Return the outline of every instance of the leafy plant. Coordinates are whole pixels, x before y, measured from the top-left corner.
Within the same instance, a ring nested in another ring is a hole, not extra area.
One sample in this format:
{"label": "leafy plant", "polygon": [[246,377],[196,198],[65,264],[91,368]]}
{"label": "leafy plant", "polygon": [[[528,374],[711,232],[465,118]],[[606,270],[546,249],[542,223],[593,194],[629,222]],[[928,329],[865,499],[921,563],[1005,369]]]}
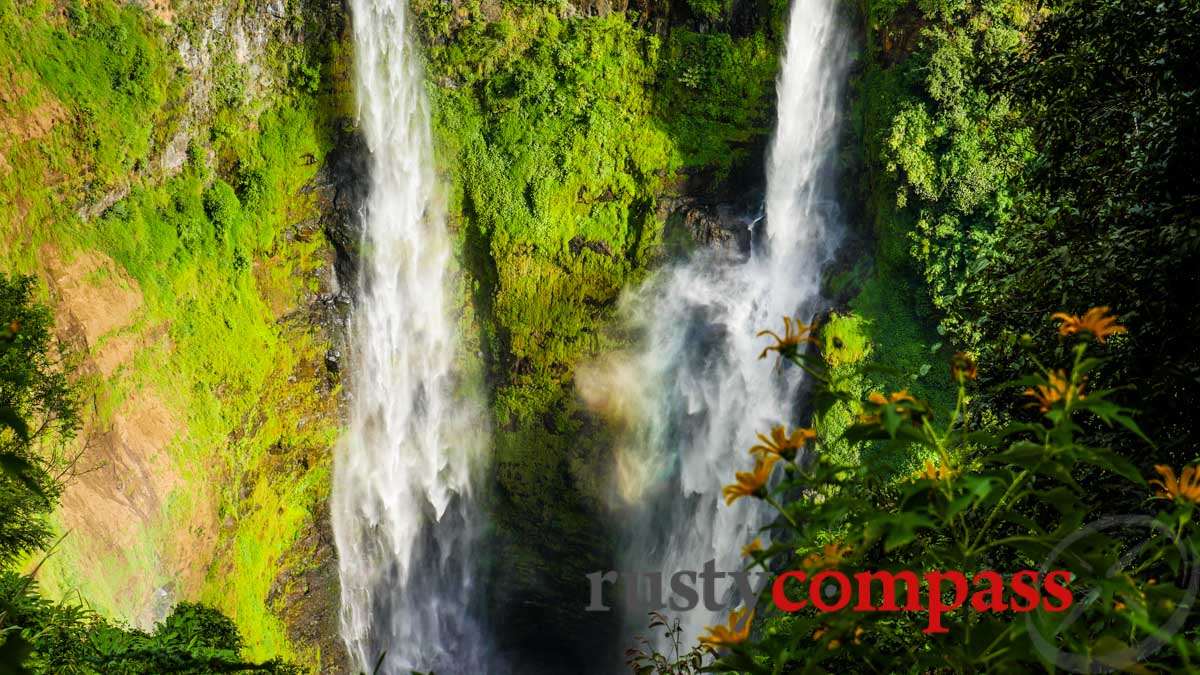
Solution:
{"label": "leafy plant", "polygon": [[[1197,468],[1189,465],[1179,477],[1168,465],[1155,468],[1160,477],[1148,483],[1133,463],[1108,449],[1080,441],[1081,421],[1121,426],[1150,445],[1128,409],[1111,400],[1112,390],[1090,390],[1087,379],[1106,360],[1089,354],[1089,344],[1124,330],[1100,307],[1082,317],[1060,314],[1059,336],[1068,339],[1070,362],[1064,369],[1038,364],[1036,372],[1007,384],[1039,411],[1041,420],[982,427],[972,403],[978,369],[970,356],[955,354],[950,371],[959,393],[953,413],[937,409],[905,390],[855,399],[837,386],[838,372],[813,348],[812,327],[786,332],[771,349],[813,377],[817,412],[842,405],[858,409],[858,419],[841,440],[857,443],[884,443],[926,457],[924,469],[900,481],[884,479],[869,463],[848,465],[802,450],[829,442],[813,430],[778,428],[750,451],[757,456],[755,472],[738,473],[738,483],[726,488],[726,500],[762,499],[778,511],[777,520],[762,531],[773,540],[765,549],[757,539],[743,550],[751,564],[775,576],[769,595],[785,612],[770,609],[753,633],[714,627],[706,640],[717,658],[702,667],[685,659],[682,672],[872,672],[904,666],[920,670],[1026,672],[1033,668],[1096,669],[1190,668],[1196,659],[1196,624],[1190,609],[1200,587],[1199,532],[1192,521],[1200,496]],[[815,608],[833,574],[860,584],[856,606]],[[876,607],[879,573],[895,576],[895,598],[907,597],[906,607]],[[1017,587],[1055,574],[1064,585],[1050,602]],[[630,650],[632,667],[674,667],[677,662],[646,648]],[[1114,513],[1112,494],[1140,494],[1143,507],[1136,513]],[[816,586],[809,603],[786,582],[796,575]],[[784,466],[781,480],[770,479],[776,465]]]}
{"label": "leafy plant", "polygon": [[[739,485],[727,487],[727,498],[764,499],[778,511],[777,520],[763,530],[772,540],[768,548],[749,547],[753,565],[777,576],[785,569],[846,574],[914,572],[928,604],[915,611],[816,611],[815,602],[761,622],[754,639],[729,638],[710,670],[770,673],[816,670],[867,672],[893,669],[898,663],[922,671],[943,669],[1018,672],[1047,667],[1097,668],[1191,667],[1196,658],[1196,622],[1189,611],[1200,581],[1196,557],[1200,534],[1192,520],[1200,497],[1191,466],[1181,480],[1163,465],[1156,497],[1134,463],[1111,451],[1080,440],[1083,420],[1123,427],[1152,447],[1126,408],[1114,401],[1111,390],[1089,388],[1089,378],[1106,360],[1092,354],[1088,343],[1123,329],[1097,311],[1083,318],[1063,316],[1059,333],[1068,340],[1070,360],[1061,368],[1038,361],[1035,372],[1000,387],[1005,392],[1017,387],[1041,416],[1032,422],[1013,420],[981,429],[973,403],[976,368],[969,356],[956,355],[951,372],[959,390],[954,411],[938,410],[905,390],[858,401],[838,389],[822,356],[795,339],[781,338],[774,350],[813,377],[816,410],[850,405],[860,412],[846,439],[895,445],[926,458],[926,469],[899,482],[882,479],[867,464],[843,465],[819,454],[798,453],[816,433],[778,431],[770,442],[752,449],[766,475],[739,474]],[[1071,612],[1028,601],[1003,589],[1022,574],[1068,571]],[[954,571],[965,583],[989,585],[981,606],[957,587],[948,602],[941,572]],[[1135,513],[1112,513],[1112,494],[1140,495],[1142,507]],[[782,479],[767,483],[775,464],[783,466]],[[783,602],[796,599],[783,580]]]}
{"label": "leafy plant", "polygon": [[694,646],[687,651],[683,649],[683,631],[679,618],[670,618],[659,612],[649,612],[649,629],[662,628],[671,647],[671,653],[667,655],[657,652],[650,641],[641,636],[635,637],[636,646],[625,650],[626,664],[638,675],[683,675],[697,672],[703,666],[706,654],[704,649],[699,646]]}

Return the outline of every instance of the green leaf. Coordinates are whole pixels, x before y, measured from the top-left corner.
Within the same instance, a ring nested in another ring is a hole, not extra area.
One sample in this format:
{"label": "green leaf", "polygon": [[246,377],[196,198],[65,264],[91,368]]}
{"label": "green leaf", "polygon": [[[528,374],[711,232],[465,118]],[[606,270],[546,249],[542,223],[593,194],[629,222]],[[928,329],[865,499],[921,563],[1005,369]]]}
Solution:
{"label": "green leaf", "polygon": [[1029,532],[1035,533],[1039,535],[1044,534],[1044,529],[1035,521],[1027,515],[1016,509],[1004,509],[1001,516],[1004,521],[1018,526]]}
{"label": "green leaf", "polygon": [[1146,486],[1147,482],[1135,465],[1127,459],[1107,449],[1076,446],[1076,455],[1080,460],[1119,475],[1140,486]]}
{"label": "green leaf", "polygon": [[1048,490],[1035,491],[1035,496],[1042,501],[1050,505],[1064,515],[1072,512],[1078,510],[1080,504],[1080,500],[1078,496],[1074,491],[1062,486],[1058,486]]}
{"label": "green leaf", "polygon": [[890,406],[885,406],[881,411],[881,420],[885,430],[890,437],[896,437],[897,430],[904,421],[904,417],[897,413],[894,407]]}
{"label": "green leaf", "polygon": [[0,452],[0,471],[8,474],[21,483],[31,492],[43,500],[49,502],[49,496],[35,477],[38,469],[27,459],[16,453],[6,452]]}
{"label": "green leaf", "polygon": [[932,519],[921,513],[914,511],[902,511],[904,512],[883,515],[869,522],[867,526],[867,537],[873,541],[883,535],[885,551],[890,551],[910,543],[916,537],[918,530],[934,527],[935,523]]}
{"label": "green leaf", "polygon": [[1005,464],[1013,464],[1026,468],[1031,468],[1044,460],[1046,456],[1045,446],[1027,441],[1017,441],[1004,451],[993,455],[985,456],[981,461]]}

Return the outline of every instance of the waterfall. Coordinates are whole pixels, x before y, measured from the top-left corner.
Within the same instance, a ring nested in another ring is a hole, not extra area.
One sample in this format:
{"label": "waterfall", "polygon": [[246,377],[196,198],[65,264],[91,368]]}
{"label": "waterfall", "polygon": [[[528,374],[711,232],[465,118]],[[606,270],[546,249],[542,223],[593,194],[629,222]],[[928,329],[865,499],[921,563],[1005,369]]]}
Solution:
{"label": "waterfall", "polygon": [[370,156],[371,186],[364,212],[360,299],[353,322],[352,410],[349,428],[337,450],[331,511],[338,554],[341,591],[341,633],[355,668],[370,673],[382,657],[381,671],[495,672],[480,621],[472,563],[476,499],[471,492],[487,444],[474,396],[455,369],[456,339],[447,290],[451,254],[433,169],[429,119],[418,55],[408,32],[405,0],[351,0],[356,47],[358,112]]}
{"label": "waterfall", "polygon": [[[621,494],[635,510],[621,570],[661,573],[666,580],[676,571],[699,570],[712,559],[718,571],[742,570],[741,547],[752,541],[771,515],[761,502],[745,498],[728,507],[720,500],[721,486],[733,482],[734,470],[748,470],[753,465],[747,449],[776,424],[796,425],[803,381],[798,367],[775,371],[773,359],[758,360],[759,353],[770,341],[753,337],[761,329],[781,330],[782,316],[798,316],[807,323],[820,309],[820,272],[833,255],[839,229],[833,182],[840,97],[848,59],[847,36],[837,20],[835,0],[793,0],[778,86],[778,121],[769,151],[765,216],[750,227],[767,227],[748,259],[737,260],[708,251],[662,271],[625,299],[624,310],[641,337],[636,349],[605,383],[622,387],[629,418],[627,440],[617,451],[617,474]],[[688,644],[692,645],[704,626],[724,623],[726,612],[709,612],[702,605],[678,615]],[[645,611],[626,617],[633,629],[646,627]],[[727,578],[719,588],[733,590]]]}

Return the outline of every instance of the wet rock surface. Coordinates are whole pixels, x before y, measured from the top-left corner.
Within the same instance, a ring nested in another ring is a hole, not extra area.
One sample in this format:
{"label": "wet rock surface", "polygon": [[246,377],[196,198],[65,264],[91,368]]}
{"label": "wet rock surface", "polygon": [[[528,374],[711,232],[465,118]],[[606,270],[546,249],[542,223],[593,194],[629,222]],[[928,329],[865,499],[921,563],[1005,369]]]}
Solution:
{"label": "wet rock surface", "polygon": [[360,133],[352,127],[351,120],[344,120],[334,138],[334,147],[314,182],[315,187],[321,190],[326,200],[323,222],[324,233],[336,251],[336,270],[340,297],[351,302],[358,283],[360,267],[360,249],[363,233],[362,209],[369,191],[369,151]]}
{"label": "wet rock surface", "polygon": [[664,235],[669,254],[674,257],[685,255],[694,248],[708,248],[741,258],[749,256],[756,232],[762,230],[762,219],[759,213],[760,207],[755,206],[748,200],[744,202],[711,202],[686,196],[663,199],[659,204],[658,217],[665,222]]}

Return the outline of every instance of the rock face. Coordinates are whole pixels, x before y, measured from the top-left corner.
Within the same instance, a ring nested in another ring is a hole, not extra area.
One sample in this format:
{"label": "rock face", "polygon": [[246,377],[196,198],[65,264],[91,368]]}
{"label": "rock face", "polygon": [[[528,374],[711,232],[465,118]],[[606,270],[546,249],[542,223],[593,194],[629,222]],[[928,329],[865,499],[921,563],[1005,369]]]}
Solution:
{"label": "rock face", "polygon": [[[175,46],[188,73],[187,86],[181,100],[183,124],[169,143],[159,168],[169,173],[183,164],[190,140],[207,131],[213,112],[234,99],[239,99],[250,109],[270,101],[286,87],[286,73],[280,69],[278,54],[289,48],[296,48],[335,37],[345,17],[340,2],[307,1],[299,3],[285,3],[281,0],[260,0],[244,4],[186,0],[177,4],[168,22],[176,26]],[[330,20],[327,30],[311,30],[305,16]]]}
{"label": "rock face", "polygon": [[335,134],[334,147],[326,159],[326,163],[319,175],[318,185],[329,197],[329,207],[323,211],[324,233],[337,252],[336,271],[342,298],[351,299],[358,280],[359,268],[359,248],[363,232],[362,208],[369,190],[369,152],[361,135],[353,128],[349,119]]}
{"label": "rock face", "polygon": [[[205,3],[194,0],[172,3],[162,0],[145,0],[142,6],[171,27],[170,39],[186,73],[185,87],[179,99],[171,103],[170,120],[173,133],[159,144],[150,160],[133,176],[156,181],[179,173],[189,156],[189,147],[206,147],[215,112],[232,103],[242,107],[247,120],[272,101],[286,85],[277,55],[283,50],[335,38],[346,18],[340,2],[306,2],[286,9],[282,0],[258,1],[247,6],[224,2]],[[86,202],[79,209],[79,216],[85,220],[96,217],[129,193],[127,183]],[[329,29],[322,31],[306,30],[305,13],[330,20]]]}
{"label": "rock face", "polygon": [[660,204],[659,217],[666,222],[664,237],[669,242],[687,244],[683,248],[696,247],[715,249],[733,256],[744,257],[749,255],[755,232],[761,230],[762,218],[742,205],[731,203],[703,204],[691,197],[676,197],[663,200]]}
{"label": "rock face", "polygon": [[[346,328],[351,304],[366,153],[353,128],[347,7],[339,0],[151,1],[102,2],[57,5],[47,18],[21,7],[4,16],[53,33],[55,48],[77,70],[71,49],[113,49],[114,61],[131,52],[143,58],[130,72],[113,72],[113,99],[126,102],[140,85],[133,123],[147,127],[143,145],[128,151],[128,166],[102,174],[96,133],[113,134],[111,121],[128,122],[40,75],[36,49],[0,54],[0,210],[21,234],[0,248],[45,281],[61,341],[86,378],[103,383],[86,398],[90,416],[79,431],[82,473],[63,494],[61,521],[74,532],[57,554],[58,577],[90,584],[81,595],[115,618],[147,629],[178,600],[201,600],[235,616],[252,650],[271,649],[294,661],[332,672],[348,671],[337,623],[337,564],[328,521],[328,476],[341,410]],[[213,375],[236,350],[221,345],[236,336],[256,335],[234,374]],[[136,247],[122,249],[101,233],[126,224]],[[245,166],[251,161],[270,189],[247,187]],[[27,91],[38,104],[11,120],[8,114]],[[13,219],[6,210],[12,192],[29,194]],[[226,198],[231,220],[217,219],[212,194]],[[141,240],[157,240],[151,252]],[[164,300],[164,286],[177,289]]]}
{"label": "rock face", "polygon": [[[297,64],[288,60],[291,54],[334,55],[336,60],[321,65],[332,103],[348,110],[354,96],[349,76],[350,43],[348,8],[341,0],[304,0],[294,3],[281,0],[259,0],[247,4],[187,2],[175,11],[177,48],[188,74],[177,132],[166,145],[152,171],[161,175],[177,172],[198,141],[202,148],[216,109],[236,98],[247,120],[272,104],[293,84]],[[350,117],[335,118],[327,133],[330,147],[313,179],[299,191],[315,199],[315,216],[288,227],[286,238],[301,243],[324,240],[321,265],[309,271],[317,290],[306,293],[279,319],[285,330],[315,331],[328,346],[323,356],[288,377],[296,386],[308,386],[332,407],[299,404],[299,425],[310,417],[334,413],[344,420],[343,403],[334,398],[347,355],[346,336],[358,269],[358,244],[361,234],[360,208],[367,190],[367,151]],[[265,604],[285,625],[287,637],[298,651],[320,653],[321,672],[342,673],[350,670],[338,629],[338,583],[336,553],[327,512],[328,486],[288,552],[279,560]],[[264,482],[294,480],[319,466],[330,466],[333,447],[297,447],[283,439],[273,447]],[[241,497],[247,508],[257,508],[252,490]],[[310,153],[299,160],[311,165],[318,160]],[[208,162],[220,162],[209,153]]]}

